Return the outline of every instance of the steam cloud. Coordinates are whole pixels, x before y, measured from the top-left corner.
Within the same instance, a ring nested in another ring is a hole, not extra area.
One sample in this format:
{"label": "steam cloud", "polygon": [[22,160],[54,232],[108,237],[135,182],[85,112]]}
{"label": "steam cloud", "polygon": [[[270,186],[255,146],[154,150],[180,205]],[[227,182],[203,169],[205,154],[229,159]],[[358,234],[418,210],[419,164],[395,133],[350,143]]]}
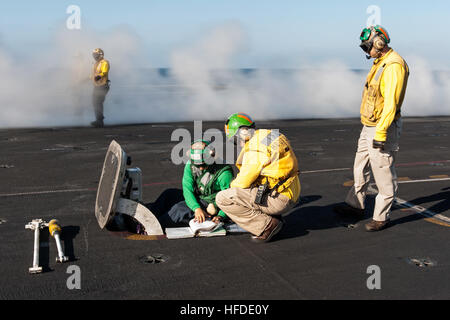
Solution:
{"label": "steam cloud", "polygon": [[[170,57],[169,76],[161,75],[158,70],[149,68],[151,64],[144,56],[143,41],[134,31],[124,25],[104,34],[82,31],[77,32],[65,31],[55,36],[54,45],[26,61],[16,58],[0,42],[0,103],[2,111],[0,127],[25,127],[86,125],[94,118],[91,103],[92,84],[88,81],[92,65],[91,50],[97,47],[103,48],[111,65],[111,75],[112,87],[105,103],[106,124],[204,120],[222,120],[234,112],[246,112],[258,119],[316,118],[358,117],[360,100],[366,72],[355,72],[339,60],[331,60],[289,71],[259,69],[246,73],[233,69],[234,60],[245,48],[248,38],[242,27],[236,23],[229,23],[218,27],[190,46],[174,50]],[[432,72],[422,57],[404,55],[411,69],[409,85],[402,114],[410,116],[450,115],[450,74]]]}

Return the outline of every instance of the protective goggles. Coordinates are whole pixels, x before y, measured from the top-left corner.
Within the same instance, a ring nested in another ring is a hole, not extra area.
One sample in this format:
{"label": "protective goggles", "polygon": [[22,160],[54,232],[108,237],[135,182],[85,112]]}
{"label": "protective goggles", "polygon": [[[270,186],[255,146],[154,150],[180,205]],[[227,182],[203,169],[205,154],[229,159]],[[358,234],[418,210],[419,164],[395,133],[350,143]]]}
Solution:
{"label": "protective goggles", "polygon": [[372,34],[372,29],[370,28],[365,28],[362,32],[360,36],[360,39],[362,42],[360,46],[362,50],[368,54],[369,54],[373,47],[373,41],[369,41],[370,38]]}
{"label": "protective goggles", "polygon": [[196,166],[199,166],[204,165],[204,160],[203,158],[204,154],[204,150],[191,150],[190,155],[191,162]]}
{"label": "protective goggles", "polygon": [[194,142],[191,147],[190,154],[191,163],[195,166],[200,167],[200,166],[204,166],[210,163],[210,162],[214,156],[214,150],[209,147],[210,143],[210,142],[203,140],[199,140],[195,142]]}
{"label": "protective goggles", "polygon": [[372,29],[370,28],[365,28],[362,32],[360,36],[360,39],[363,43],[364,42],[369,40],[372,33]]}

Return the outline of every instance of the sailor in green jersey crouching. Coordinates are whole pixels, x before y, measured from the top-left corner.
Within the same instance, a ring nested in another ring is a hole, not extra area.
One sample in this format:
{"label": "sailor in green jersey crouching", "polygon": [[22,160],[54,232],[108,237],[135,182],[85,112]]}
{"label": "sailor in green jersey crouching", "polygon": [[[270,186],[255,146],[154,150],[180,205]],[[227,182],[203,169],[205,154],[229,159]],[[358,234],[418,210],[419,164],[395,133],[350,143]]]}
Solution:
{"label": "sailor in green jersey crouching", "polygon": [[172,189],[168,190],[161,195],[155,203],[149,206],[152,211],[157,217],[163,227],[169,227],[187,225],[194,217],[197,222],[201,223],[210,217],[216,224],[227,218],[226,214],[217,207],[215,200],[217,193],[230,187],[230,184],[234,177],[232,166],[224,164],[217,164],[215,160],[215,150],[210,146],[211,142],[204,140],[197,140],[191,146],[190,155],[190,159],[185,166],[182,184],[183,189],[182,194],[184,200],[179,202],[168,208],[167,203],[173,204],[173,200],[177,198],[180,200],[180,195],[176,196],[176,190]]}

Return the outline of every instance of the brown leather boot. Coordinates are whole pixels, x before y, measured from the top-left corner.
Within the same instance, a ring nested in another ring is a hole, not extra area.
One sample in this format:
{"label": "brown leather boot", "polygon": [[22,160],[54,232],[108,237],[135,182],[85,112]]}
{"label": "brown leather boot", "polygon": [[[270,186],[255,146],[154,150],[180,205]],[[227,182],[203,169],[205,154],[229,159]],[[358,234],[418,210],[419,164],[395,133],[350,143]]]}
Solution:
{"label": "brown leather boot", "polygon": [[380,231],[386,228],[389,224],[389,220],[387,221],[381,222],[373,220],[367,224],[365,226],[367,231],[370,232],[375,232]]}
{"label": "brown leather boot", "polygon": [[274,236],[280,232],[284,224],[281,219],[279,219],[272,217],[270,222],[269,224],[260,236],[252,236],[252,241],[256,243],[265,243],[270,241]]}

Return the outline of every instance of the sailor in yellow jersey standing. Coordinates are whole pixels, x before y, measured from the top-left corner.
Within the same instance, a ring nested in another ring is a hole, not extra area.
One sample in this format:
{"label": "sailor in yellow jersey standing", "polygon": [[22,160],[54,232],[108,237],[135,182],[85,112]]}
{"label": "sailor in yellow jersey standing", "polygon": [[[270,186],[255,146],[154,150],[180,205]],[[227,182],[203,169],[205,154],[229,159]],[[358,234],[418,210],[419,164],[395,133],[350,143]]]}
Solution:
{"label": "sailor in yellow jersey standing", "polygon": [[228,139],[232,139],[243,148],[236,162],[239,172],[236,178],[231,184],[229,189],[219,192],[216,197],[216,204],[232,220],[244,229],[253,234],[252,241],[257,242],[268,242],[282,229],[283,225],[281,215],[288,212],[299,200],[301,188],[299,178],[298,162],[294,152],[287,138],[276,130],[255,130],[255,124],[248,114],[238,113],[232,115],[228,120],[225,126],[226,135]]}
{"label": "sailor in yellow jersey standing", "polygon": [[104,127],[104,113],[103,115],[104,107],[104,102],[107,94],[110,88],[109,73],[110,69],[110,65],[108,60],[104,59],[104,53],[102,49],[98,48],[93,51],[93,56],[95,61],[91,78],[94,84],[93,97],[92,101],[96,119],[95,121],[90,124],[95,127]]}
{"label": "sailor in yellow jersey standing", "polygon": [[398,190],[397,177],[395,169],[395,156],[399,149],[399,140],[402,128],[401,109],[405,95],[409,74],[409,67],[403,58],[396,52],[388,46],[390,38],[386,30],[379,25],[364,29],[361,35],[361,48],[368,54],[367,58],[375,59],[365,85],[360,112],[363,126],[358,145],[354,166],[354,185],[346,199],[346,204],[334,207],[336,212],[364,215],[366,193],[369,185],[371,169],[378,189],[372,221],[366,225],[366,230],[370,232],[383,230],[388,226],[390,219],[389,214]]}

